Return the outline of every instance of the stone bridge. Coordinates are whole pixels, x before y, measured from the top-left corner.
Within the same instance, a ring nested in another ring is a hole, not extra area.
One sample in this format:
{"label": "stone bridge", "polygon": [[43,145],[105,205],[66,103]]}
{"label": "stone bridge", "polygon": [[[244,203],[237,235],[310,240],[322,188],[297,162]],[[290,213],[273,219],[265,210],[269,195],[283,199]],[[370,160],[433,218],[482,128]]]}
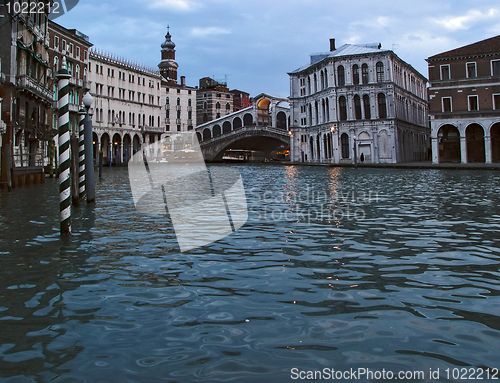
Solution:
{"label": "stone bridge", "polygon": [[290,107],[287,99],[261,94],[253,99],[253,106],[241,110],[203,124],[196,127],[195,131],[206,162],[221,160],[225,150],[232,149],[253,150],[262,152],[266,155],[284,143],[290,144],[289,128],[290,124]]}

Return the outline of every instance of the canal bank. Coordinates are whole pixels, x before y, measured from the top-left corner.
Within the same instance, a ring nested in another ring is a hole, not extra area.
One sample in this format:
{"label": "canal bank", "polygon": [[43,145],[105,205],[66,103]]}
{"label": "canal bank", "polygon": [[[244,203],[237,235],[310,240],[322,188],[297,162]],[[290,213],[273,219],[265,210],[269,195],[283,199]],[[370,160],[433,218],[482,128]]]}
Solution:
{"label": "canal bank", "polygon": [[286,162],[280,162],[280,164],[285,165],[319,166],[333,167],[368,168],[388,168],[411,169],[430,169],[469,170],[500,170],[500,163],[469,163],[465,164],[461,163],[441,163],[437,164],[430,162],[420,162],[402,163],[388,164],[358,163],[357,165],[350,163],[341,164],[323,163]]}

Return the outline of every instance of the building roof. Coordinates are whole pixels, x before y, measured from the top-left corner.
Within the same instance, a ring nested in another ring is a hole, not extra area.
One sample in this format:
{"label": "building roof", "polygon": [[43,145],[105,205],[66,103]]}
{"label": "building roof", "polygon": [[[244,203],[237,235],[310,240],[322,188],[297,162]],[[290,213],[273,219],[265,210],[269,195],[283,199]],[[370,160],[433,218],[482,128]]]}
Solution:
{"label": "building roof", "polygon": [[458,57],[479,55],[495,53],[500,53],[500,35],[484,40],[448,51],[429,57],[428,60],[435,60],[447,58],[454,58]]}
{"label": "building roof", "polygon": [[328,57],[340,57],[354,55],[370,54],[373,53],[388,52],[391,50],[383,50],[379,49],[380,45],[381,44],[376,43],[372,44],[359,45],[355,44],[345,44],[339,48],[331,52],[317,53],[311,54],[311,59],[310,63],[299,68],[289,73],[295,73],[300,72],[306,69]]}

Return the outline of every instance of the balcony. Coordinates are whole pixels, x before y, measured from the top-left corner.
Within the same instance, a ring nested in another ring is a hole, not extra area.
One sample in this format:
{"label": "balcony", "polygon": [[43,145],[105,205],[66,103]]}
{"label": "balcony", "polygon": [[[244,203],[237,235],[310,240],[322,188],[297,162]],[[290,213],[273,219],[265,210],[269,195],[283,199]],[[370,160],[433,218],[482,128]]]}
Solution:
{"label": "balcony", "polygon": [[180,111],[181,109],[181,105],[176,105],[176,111]]}
{"label": "balcony", "polygon": [[154,133],[162,133],[165,131],[164,128],[160,127],[144,126],[142,126],[141,129],[141,131],[145,133],[145,132]]}
{"label": "balcony", "polygon": [[44,100],[45,101],[52,102],[53,98],[53,92],[39,83],[39,82],[32,78],[26,75],[16,76],[16,83],[17,87],[21,90],[25,90]]}

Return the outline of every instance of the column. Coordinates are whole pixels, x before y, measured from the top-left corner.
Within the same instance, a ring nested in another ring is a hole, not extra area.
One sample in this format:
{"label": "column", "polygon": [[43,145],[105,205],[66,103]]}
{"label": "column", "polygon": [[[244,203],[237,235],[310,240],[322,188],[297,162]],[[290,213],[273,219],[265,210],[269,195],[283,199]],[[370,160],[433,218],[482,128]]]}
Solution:
{"label": "column", "polygon": [[488,163],[492,163],[492,154],[491,137],[488,135],[484,137],[485,151],[485,162]]}
{"label": "column", "polygon": [[467,164],[467,146],[466,137],[462,136],[460,138],[460,145],[461,159],[461,163]]}
{"label": "column", "polygon": [[431,137],[431,141],[432,159],[432,163],[436,163],[435,164],[439,163],[439,141],[438,137]]}

